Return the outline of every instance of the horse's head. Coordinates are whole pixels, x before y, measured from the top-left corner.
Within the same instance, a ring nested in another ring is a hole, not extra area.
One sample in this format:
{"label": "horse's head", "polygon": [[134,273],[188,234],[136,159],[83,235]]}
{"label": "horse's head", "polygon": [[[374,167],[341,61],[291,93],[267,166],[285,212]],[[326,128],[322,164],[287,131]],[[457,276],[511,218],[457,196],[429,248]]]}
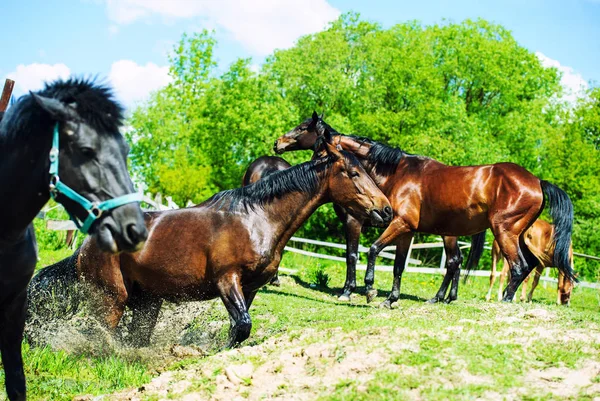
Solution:
{"label": "horse's head", "polygon": [[[88,201],[95,204],[135,192],[133,184],[128,173],[126,160],[129,148],[119,130],[122,108],[110,98],[110,93],[106,88],[93,86],[87,82],[70,81],[64,82],[60,81],[54,86],[61,86],[57,89],[50,86],[38,94],[31,94],[36,103],[52,122],[54,132],[58,131],[58,163],[57,180],[69,187]],[[141,248],[147,237],[147,231],[139,202],[117,202],[103,211],[93,210],[99,215],[89,230],[103,250],[115,253],[122,251],[132,252]],[[68,212],[83,222],[90,216],[82,205],[63,193],[57,191],[56,200],[63,204]],[[68,84],[79,85],[78,91],[68,88]],[[69,100],[64,100],[70,89]],[[81,89],[86,84],[90,87]]]}
{"label": "horse's head", "polygon": [[299,125],[276,140],[273,149],[278,155],[288,151],[303,150],[314,150],[317,139],[326,125],[323,121],[321,116],[318,116],[316,112],[313,112],[312,116],[304,121]]}
{"label": "horse's head", "polygon": [[380,226],[389,224],[393,216],[393,211],[387,198],[373,181],[363,168],[358,160],[352,153],[338,150],[326,137],[322,144],[329,160],[333,162],[330,173],[328,177],[329,181],[328,186],[332,202],[341,206],[350,211],[353,216],[364,219],[369,219],[372,225]]}

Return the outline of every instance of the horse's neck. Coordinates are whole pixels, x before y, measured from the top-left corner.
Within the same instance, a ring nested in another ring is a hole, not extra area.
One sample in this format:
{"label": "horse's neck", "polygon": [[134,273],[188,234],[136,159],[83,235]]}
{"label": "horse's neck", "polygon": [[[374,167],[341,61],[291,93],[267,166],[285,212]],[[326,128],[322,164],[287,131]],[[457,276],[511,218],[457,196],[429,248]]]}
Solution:
{"label": "horse's neck", "polygon": [[0,225],[2,229],[0,233],[0,241],[5,242],[16,241],[20,239],[35,216],[49,199],[47,175],[49,149],[45,149],[38,143],[18,143],[19,141],[0,144]]}
{"label": "horse's neck", "polygon": [[270,225],[269,230],[273,242],[271,242],[275,247],[274,251],[280,254],[287,243],[293,235],[310,216],[314,213],[316,209],[327,201],[324,188],[320,188],[315,195],[303,192],[292,192],[287,194],[267,205],[264,209],[265,216]]}

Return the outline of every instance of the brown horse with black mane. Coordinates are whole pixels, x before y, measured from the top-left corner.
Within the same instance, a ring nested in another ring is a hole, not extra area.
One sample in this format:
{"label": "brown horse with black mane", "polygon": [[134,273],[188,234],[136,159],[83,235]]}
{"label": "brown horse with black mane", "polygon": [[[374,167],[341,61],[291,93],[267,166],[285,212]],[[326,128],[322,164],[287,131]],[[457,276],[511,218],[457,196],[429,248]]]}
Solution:
{"label": "brown horse with black mane", "polygon": [[70,281],[82,280],[99,290],[103,304],[99,309],[108,328],[115,329],[127,305],[133,308],[132,330],[137,333],[138,345],[148,344],[163,299],[178,301],[185,300],[204,300],[220,297],[229,312],[232,322],[229,347],[248,338],[251,328],[251,320],[248,311],[258,289],[269,281],[277,270],[285,244],[293,234],[320,205],[329,202],[339,203],[363,219],[371,219],[374,224],[385,224],[391,220],[388,201],[351,153],[338,151],[333,145],[325,144],[327,157],[304,163],[270,175],[252,185],[219,193],[198,206],[179,210],[145,213],[149,235],[145,248],[137,253],[112,256],[101,253],[95,241],[87,239],[74,257],[44,269],[33,279],[30,294],[34,308],[42,302],[45,294],[64,293],[65,283],[60,277],[70,277]]}
{"label": "brown horse with black mane", "polygon": [[[503,301],[512,301],[517,288],[539,262],[524,242],[524,233],[543,211],[546,195],[555,227],[553,242],[555,247],[554,264],[568,279],[576,280],[569,261],[573,215],[572,203],[565,192],[548,182],[539,179],[522,167],[512,163],[502,163],[478,166],[448,166],[428,157],[413,155],[366,138],[343,135],[336,132],[315,114],[275,141],[275,150],[279,153],[291,150],[315,148],[317,135],[328,130],[334,135],[333,142],[340,147],[355,154],[391,203],[394,211],[394,219],[370,249],[365,280],[368,302],[377,294],[373,287],[375,258],[384,247],[395,243],[397,247],[392,291],[383,305],[389,306],[399,298],[400,282],[408,249],[415,231],[448,236],[475,236],[474,243],[467,265],[467,270],[475,266],[482,253],[485,229],[491,228],[503,254],[510,264],[512,278],[504,292]],[[461,258],[459,253],[454,253],[446,238],[445,248],[449,259],[455,259],[448,267],[448,271],[436,298],[445,292],[451,279],[457,286]]]}

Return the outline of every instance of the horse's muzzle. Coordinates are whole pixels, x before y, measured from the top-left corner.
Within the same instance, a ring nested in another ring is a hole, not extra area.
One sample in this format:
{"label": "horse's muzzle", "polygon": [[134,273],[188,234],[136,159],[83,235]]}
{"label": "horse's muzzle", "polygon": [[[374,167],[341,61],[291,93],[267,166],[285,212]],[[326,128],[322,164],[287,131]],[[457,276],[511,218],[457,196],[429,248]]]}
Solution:
{"label": "horse's muzzle", "polygon": [[390,223],[393,217],[393,210],[389,205],[380,210],[372,210],[370,213],[371,224],[375,226],[384,226]]}

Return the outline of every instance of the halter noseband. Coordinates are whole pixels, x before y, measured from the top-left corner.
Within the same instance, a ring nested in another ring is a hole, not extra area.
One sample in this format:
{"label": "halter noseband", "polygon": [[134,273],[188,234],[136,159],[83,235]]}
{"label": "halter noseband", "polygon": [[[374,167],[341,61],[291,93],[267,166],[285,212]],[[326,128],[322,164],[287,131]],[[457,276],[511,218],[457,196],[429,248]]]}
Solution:
{"label": "halter noseband", "polygon": [[142,200],[142,195],[138,193],[132,193],[104,201],[99,203],[90,201],[66,185],[61,182],[58,174],[59,164],[59,124],[57,123],[54,129],[52,147],[49,154],[50,164],[50,170],[49,168],[50,178],[49,189],[52,199],[56,200],[58,195],[62,195],[70,199],[81,206],[88,214],[83,224],[76,216],[67,211],[71,219],[76,225],[79,230],[85,234],[87,234],[91,226],[104,212],[132,202],[138,202]]}

